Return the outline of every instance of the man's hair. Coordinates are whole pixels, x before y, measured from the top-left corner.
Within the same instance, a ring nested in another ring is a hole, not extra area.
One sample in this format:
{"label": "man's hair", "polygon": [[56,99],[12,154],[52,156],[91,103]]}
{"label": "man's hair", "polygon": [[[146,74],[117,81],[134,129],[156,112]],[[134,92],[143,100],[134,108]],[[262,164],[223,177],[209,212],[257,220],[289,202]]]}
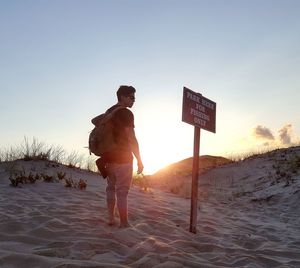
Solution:
{"label": "man's hair", "polygon": [[125,96],[125,97],[135,93],[136,91],[136,89],[134,87],[125,85],[121,85],[118,90],[117,93],[118,101],[122,100],[121,99],[121,96]]}

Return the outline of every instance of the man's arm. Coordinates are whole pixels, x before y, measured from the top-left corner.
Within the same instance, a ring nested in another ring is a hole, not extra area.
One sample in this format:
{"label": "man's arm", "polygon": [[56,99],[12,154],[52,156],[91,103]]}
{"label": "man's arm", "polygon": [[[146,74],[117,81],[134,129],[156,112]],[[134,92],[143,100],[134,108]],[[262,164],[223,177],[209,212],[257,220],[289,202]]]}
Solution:
{"label": "man's arm", "polygon": [[128,138],[129,143],[131,147],[131,149],[134,155],[137,160],[138,168],[138,173],[142,173],[144,168],[141,158],[139,149],[139,145],[136,137],[135,132],[133,127],[127,127],[126,129],[125,127],[126,134]]}

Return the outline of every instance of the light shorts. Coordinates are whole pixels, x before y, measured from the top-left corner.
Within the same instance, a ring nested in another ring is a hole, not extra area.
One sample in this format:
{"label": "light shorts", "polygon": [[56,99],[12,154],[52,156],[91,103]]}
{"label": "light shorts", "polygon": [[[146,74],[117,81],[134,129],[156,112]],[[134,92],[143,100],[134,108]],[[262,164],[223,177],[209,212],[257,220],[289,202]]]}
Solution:
{"label": "light shorts", "polygon": [[107,185],[108,183],[107,191],[116,191],[117,193],[120,191],[126,191],[128,192],[132,183],[132,177],[133,167],[132,162],[130,163],[123,164],[109,163],[107,165],[107,174],[108,172]]}

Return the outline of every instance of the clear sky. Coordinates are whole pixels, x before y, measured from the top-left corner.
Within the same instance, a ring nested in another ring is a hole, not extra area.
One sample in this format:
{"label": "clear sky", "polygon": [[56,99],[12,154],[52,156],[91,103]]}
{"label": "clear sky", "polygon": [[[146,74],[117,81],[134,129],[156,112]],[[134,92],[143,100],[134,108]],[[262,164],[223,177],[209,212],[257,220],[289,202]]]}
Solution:
{"label": "clear sky", "polygon": [[201,132],[200,154],[224,155],[239,154],[272,146],[292,145],[299,142],[300,130],[299,102],[300,96],[300,1],[284,0],[197,0],[160,0],[78,1],[74,0],[32,1],[0,0],[0,88],[1,94],[0,117],[0,148],[6,148],[21,143],[24,137],[34,137],[49,144],[59,145],[70,151],[75,150],[88,156],[87,146],[88,132],[92,129],[91,118],[103,112],[116,102],[116,89],[123,84],[132,85],[137,89],[136,102],[132,110],[135,115],[136,134],[139,140],[146,171],[150,173],[167,164],[192,156],[193,150],[193,126],[181,122],[183,85],[198,92],[217,103],[217,115],[216,134],[205,131]]}

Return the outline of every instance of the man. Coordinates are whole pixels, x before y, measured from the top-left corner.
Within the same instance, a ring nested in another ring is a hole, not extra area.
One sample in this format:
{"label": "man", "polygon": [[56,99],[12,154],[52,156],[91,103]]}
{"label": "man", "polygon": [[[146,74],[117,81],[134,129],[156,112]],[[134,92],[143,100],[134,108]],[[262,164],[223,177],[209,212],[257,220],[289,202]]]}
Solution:
{"label": "man", "polygon": [[112,113],[113,137],[117,145],[118,150],[111,151],[103,154],[99,160],[97,160],[97,166],[104,163],[107,174],[108,175],[106,192],[107,196],[108,220],[108,225],[114,225],[115,221],[114,216],[115,206],[116,202],[120,218],[120,227],[125,228],[130,226],[128,219],[128,211],[127,198],[132,181],[132,173],[133,169],[132,165],[133,161],[132,153],[137,160],[138,168],[138,173],[142,173],[144,167],[141,159],[138,142],[134,130],[134,115],[128,108],[132,107],[135,101],[135,88],[131,86],[127,86],[121,85],[117,92],[118,103],[107,110],[108,113]]}

